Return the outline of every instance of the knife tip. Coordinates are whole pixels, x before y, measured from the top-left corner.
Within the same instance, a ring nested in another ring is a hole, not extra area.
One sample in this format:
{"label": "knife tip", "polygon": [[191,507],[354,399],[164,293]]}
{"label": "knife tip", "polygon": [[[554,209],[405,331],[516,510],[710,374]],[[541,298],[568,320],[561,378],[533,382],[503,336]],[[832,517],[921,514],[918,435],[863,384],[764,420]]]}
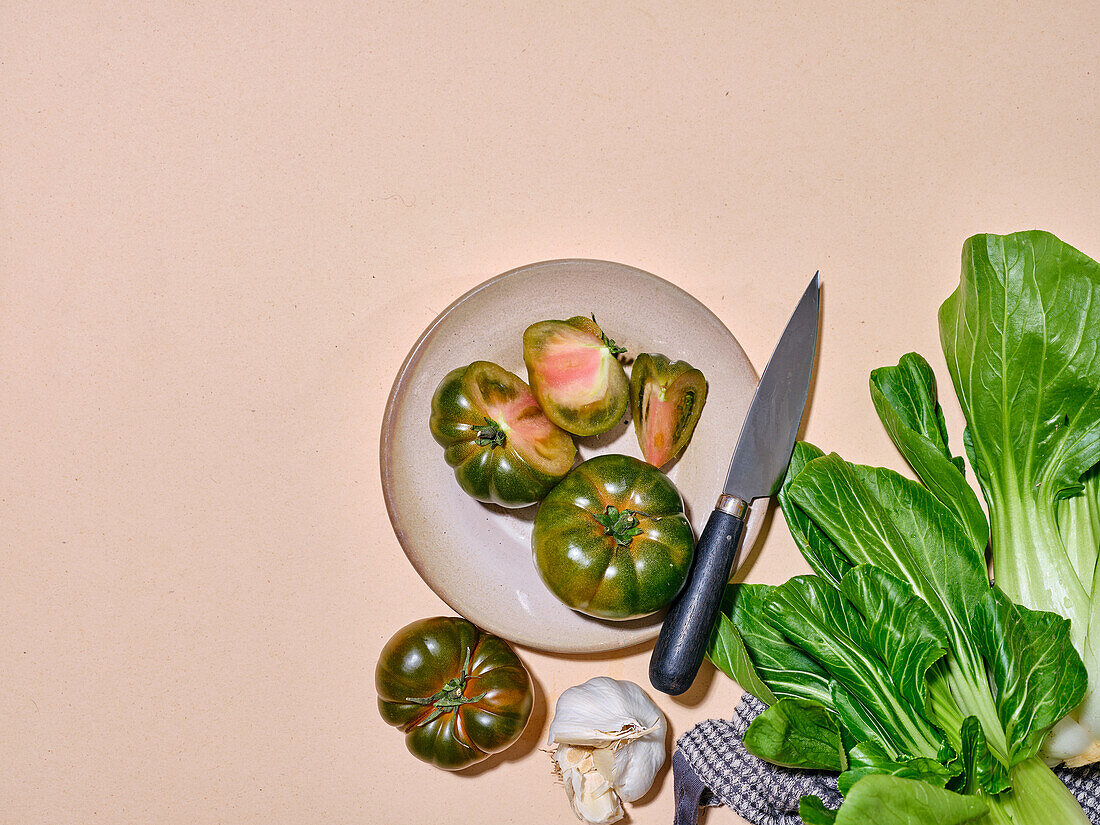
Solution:
{"label": "knife tip", "polygon": [[811,295],[815,295],[820,293],[820,271],[817,271],[810,281],[804,292],[803,299],[807,298]]}

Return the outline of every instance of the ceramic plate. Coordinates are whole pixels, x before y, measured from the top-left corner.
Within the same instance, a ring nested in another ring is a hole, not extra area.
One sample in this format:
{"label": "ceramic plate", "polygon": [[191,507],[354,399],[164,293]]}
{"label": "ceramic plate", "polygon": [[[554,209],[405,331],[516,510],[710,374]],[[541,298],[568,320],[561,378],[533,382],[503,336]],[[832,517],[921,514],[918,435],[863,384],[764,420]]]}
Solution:
{"label": "ceramic plate", "polygon": [[[622,264],[592,260],[559,260],[524,266],[487,281],[459,298],[438,316],[413,346],[394,382],[383,421],[380,458],[384,497],[395,532],[408,558],[425,581],[451,608],[477,625],[518,644],[541,650],[569,653],[596,652],[623,648],[654,639],[663,614],[625,622],[600,621],[574,611],[559,602],[542,583],[532,559],[530,536],[537,505],[513,511],[477,502],[462,491],[428,428],[431,398],[439,382],[450,370],[477,360],[491,360],[527,380],[521,345],[524,328],[537,321],[593,314],[606,332],[631,354],[655,352],[690,363],[704,372],[709,384],[707,400],[694,436],[682,456],[666,471],[683,495],[696,535],[701,531],[719,493],[735,441],[757,383],[755,372],[736,339],[716,316],[685,291],[653,275]],[[629,421],[600,436],[577,439],[579,461],[610,451],[642,458],[633,427]],[[746,557],[761,528],[765,506],[756,506],[748,521],[741,558]]]}

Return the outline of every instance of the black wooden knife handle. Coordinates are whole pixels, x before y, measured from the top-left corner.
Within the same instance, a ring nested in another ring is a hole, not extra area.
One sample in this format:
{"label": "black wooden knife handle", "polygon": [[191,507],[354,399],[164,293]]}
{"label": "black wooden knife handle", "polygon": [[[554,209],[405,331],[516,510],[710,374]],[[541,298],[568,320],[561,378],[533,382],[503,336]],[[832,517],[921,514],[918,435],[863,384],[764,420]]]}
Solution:
{"label": "black wooden knife handle", "polygon": [[745,522],[742,518],[715,508],[710,516],[697,544],[687,583],[671,606],[665,619],[652,654],[649,670],[650,681],[656,689],[670,695],[679,695],[691,687],[703,659],[725,587],[733,567]]}

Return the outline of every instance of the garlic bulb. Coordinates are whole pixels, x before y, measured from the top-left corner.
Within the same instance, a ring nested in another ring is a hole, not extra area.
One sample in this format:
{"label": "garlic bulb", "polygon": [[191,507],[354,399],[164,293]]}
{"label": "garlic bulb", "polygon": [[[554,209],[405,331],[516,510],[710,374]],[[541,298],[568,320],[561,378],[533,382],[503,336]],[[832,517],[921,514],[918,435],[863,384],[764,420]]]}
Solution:
{"label": "garlic bulb", "polygon": [[572,809],[579,818],[594,825],[608,825],[624,817],[622,802],[635,801],[648,791],[665,760],[666,721],[664,715],[637,684],[605,677],[596,677],[583,684],[568,689],[559,696],[549,731],[549,746],[554,747],[553,758],[561,774]]}

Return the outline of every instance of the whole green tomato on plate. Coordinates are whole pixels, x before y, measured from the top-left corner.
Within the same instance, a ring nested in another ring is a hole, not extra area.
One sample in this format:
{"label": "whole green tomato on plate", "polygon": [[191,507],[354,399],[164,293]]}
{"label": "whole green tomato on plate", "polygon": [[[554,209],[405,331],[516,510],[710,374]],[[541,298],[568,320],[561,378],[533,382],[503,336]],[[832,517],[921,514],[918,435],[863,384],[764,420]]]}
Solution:
{"label": "whole green tomato on plate", "polygon": [[576,448],[571,436],[550,421],[539,406],[529,386],[517,376],[492,362],[477,361],[448,373],[437,387],[431,402],[430,430],[436,441],[444,447],[444,458],[451,467],[461,488],[475,499],[511,508],[528,506],[540,500],[568,471],[576,458]]}
{"label": "whole green tomato on plate", "polygon": [[386,722],[404,731],[408,750],[419,759],[447,770],[457,770],[478,762],[516,742],[524,729],[532,711],[533,691],[530,674],[505,640],[484,632],[463,618],[437,617],[416,621],[397,632],[384,646],[375,670],[379,711]]}
{"label": "whole green tomato on plate", "polygon": [[693,555],[694,539],[680,493],[668,477],[651,465],[630,456],[610,454],[595,457],[575,467],[544,499],[534,520],[532,543],[535,564],[545,584],[568,607],[599,618],[622,620],[648,615],[668,605],[684,585]]}

